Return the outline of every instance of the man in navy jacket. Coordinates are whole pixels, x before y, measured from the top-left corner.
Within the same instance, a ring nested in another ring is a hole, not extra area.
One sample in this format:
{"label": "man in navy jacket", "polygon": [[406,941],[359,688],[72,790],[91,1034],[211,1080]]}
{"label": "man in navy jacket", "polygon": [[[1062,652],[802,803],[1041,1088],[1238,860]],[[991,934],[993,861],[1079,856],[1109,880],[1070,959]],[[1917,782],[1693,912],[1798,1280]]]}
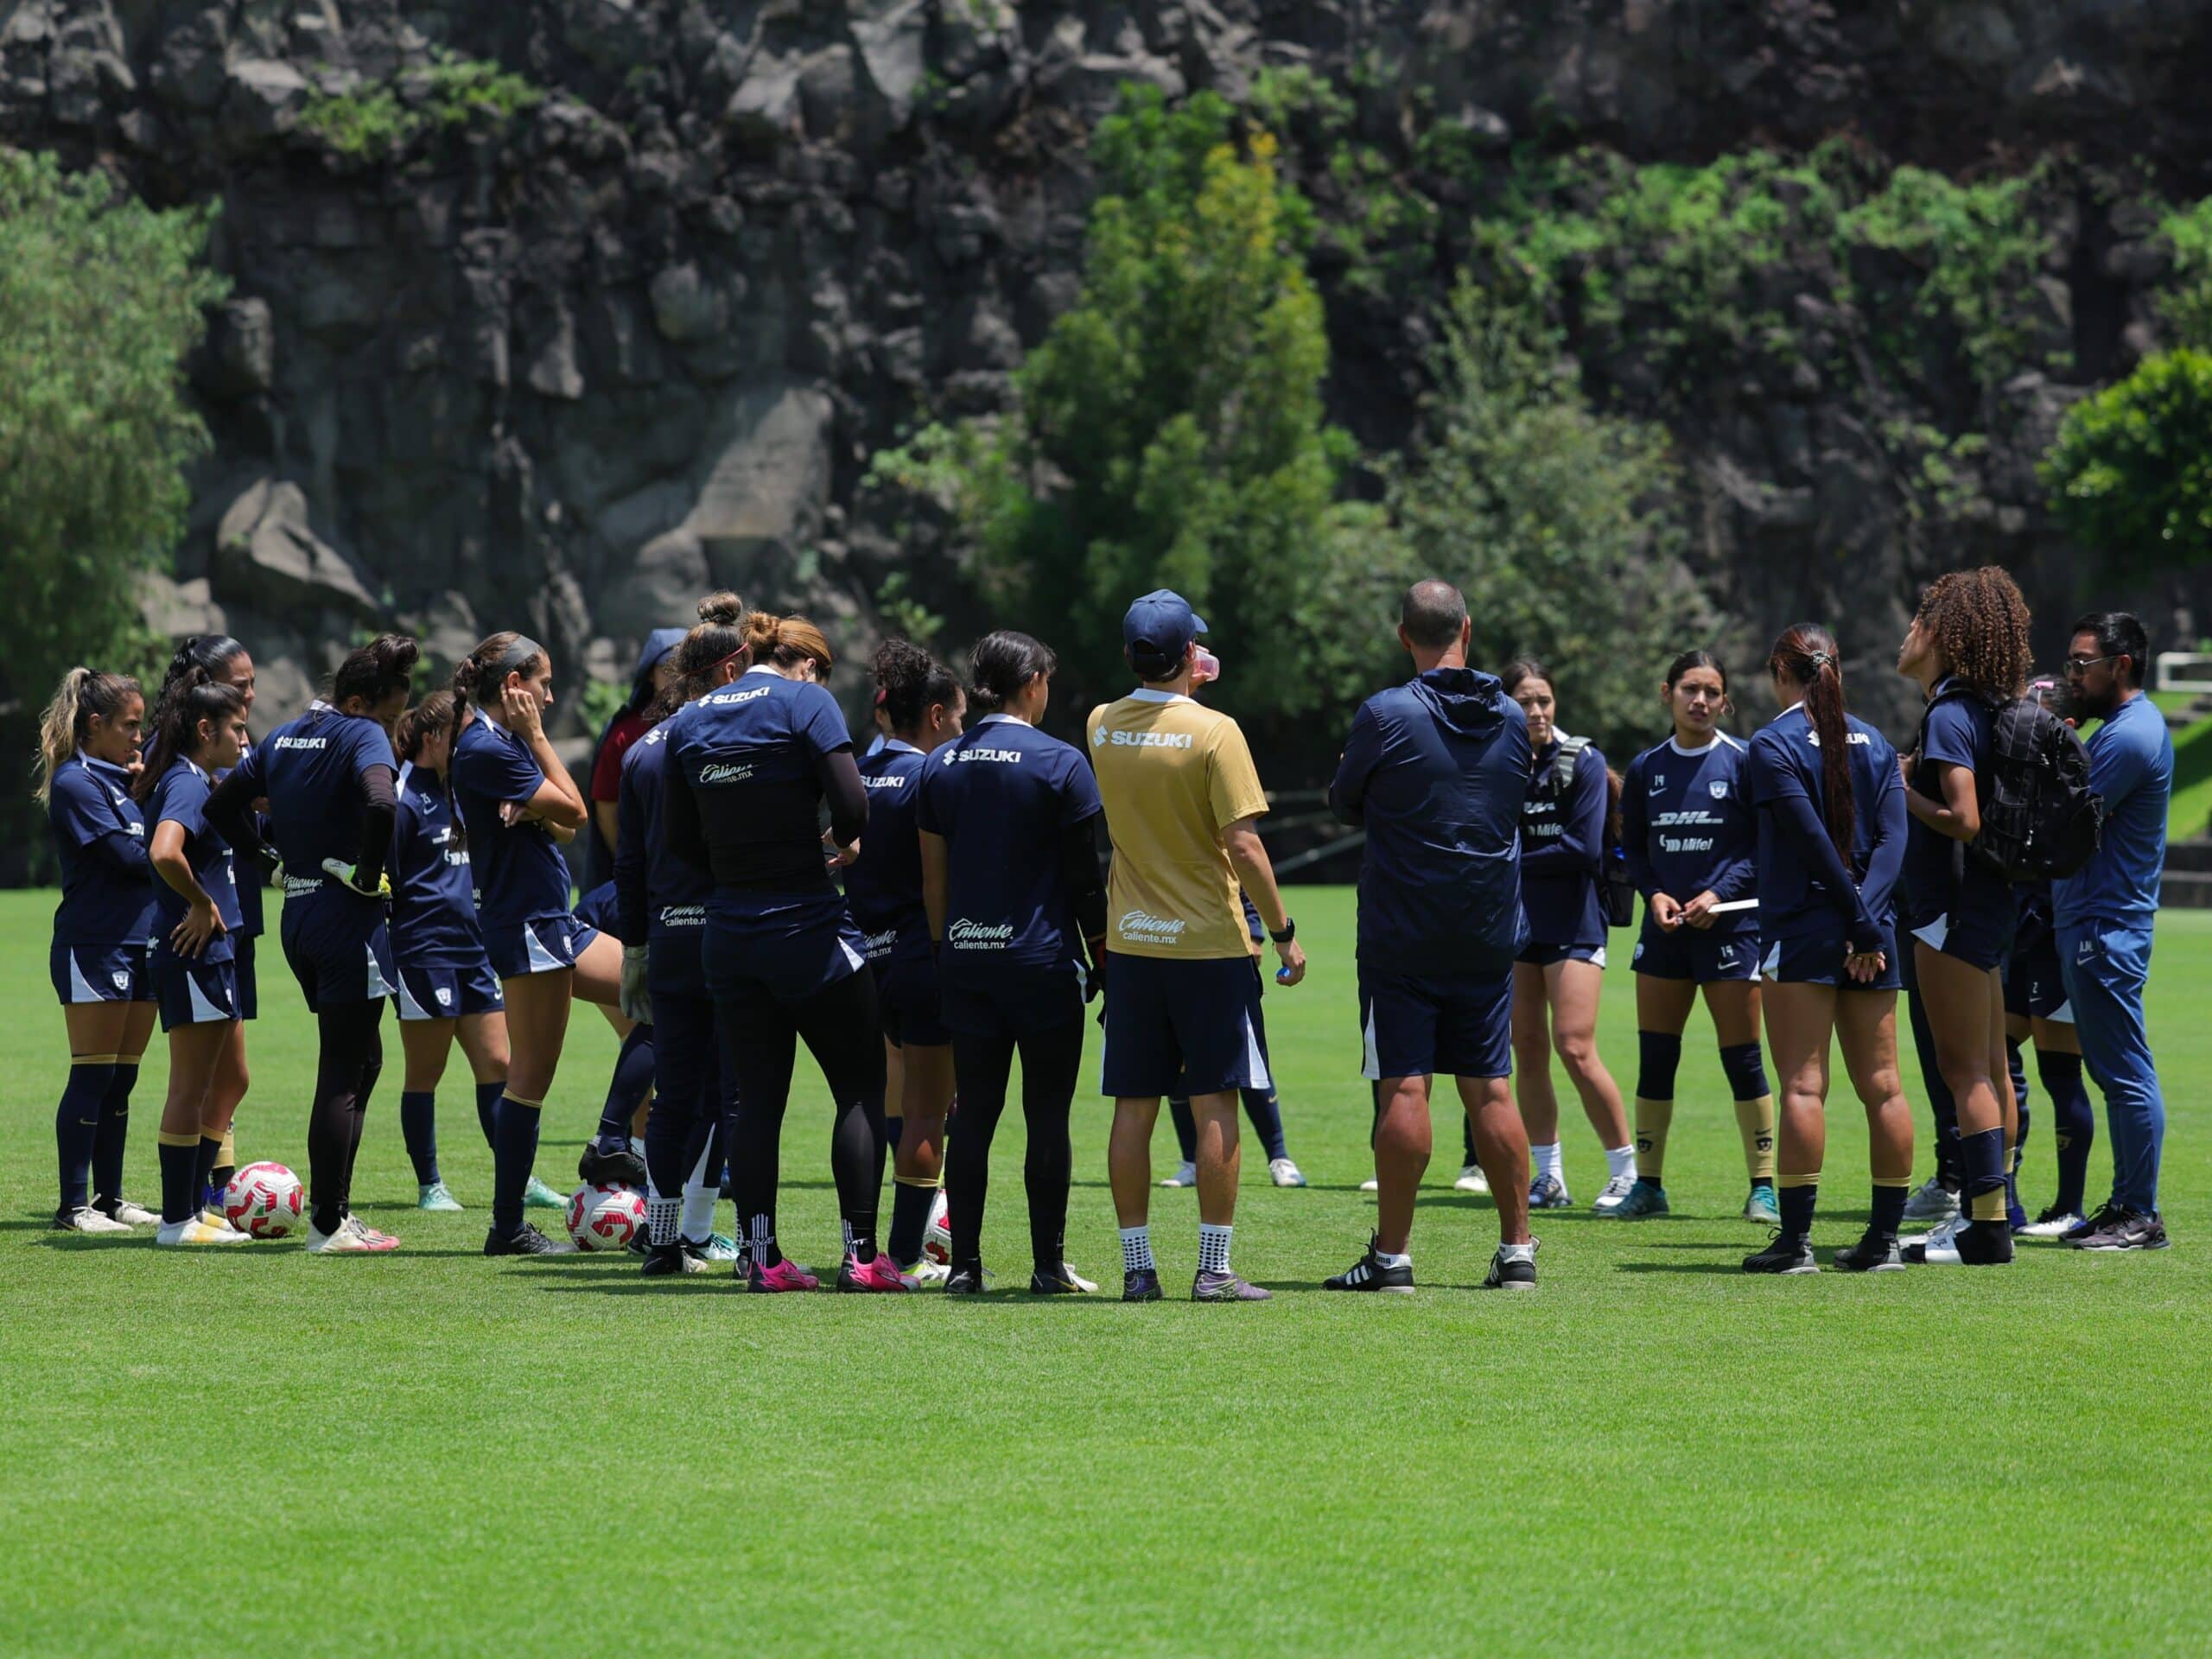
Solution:
{"label": "man in navy jacket", "polygon": [[1455,1077],[1498,1208],[1502,1241],[1484,1283],[1490,1287],[1533,1288],[1535,1246],[1526,1227],[1529,1148],[1510,1091],[1512,964],[1523,940],[1518,827],[1531,758],[1525,718],[1496,677],[1465,665],[1471,626],[1463,596],[1447,583],[1427,580],[1407,592],[1397,635],[1418,671],[1412,683],[1376,693],[1357,711],[1329,798],[1338,817],[1368,832],[1358,886],[1357,960],[1365,1075],[1376,1088],[1377,1228],[1366,1256],[1325,1287],[1343,1290],[1411,1291],[1414,1284],[1408,1246],[1416,1192],[1431,1153],[1429,1077],[1439,1071]]}

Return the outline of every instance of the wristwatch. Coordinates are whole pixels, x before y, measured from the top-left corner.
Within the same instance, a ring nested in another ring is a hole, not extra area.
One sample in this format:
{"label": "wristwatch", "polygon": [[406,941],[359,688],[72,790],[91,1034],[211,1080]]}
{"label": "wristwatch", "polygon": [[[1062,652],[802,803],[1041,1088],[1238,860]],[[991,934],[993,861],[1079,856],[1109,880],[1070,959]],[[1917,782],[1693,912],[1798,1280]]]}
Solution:
{"label": "wristwatch", "polygon": [[1294,918],[1286,912],[1285,925],[1280,933],[1271,929],[1268,930],[1270,941],[1276,945],[1287,944],[1294,940],[1296,931]]}

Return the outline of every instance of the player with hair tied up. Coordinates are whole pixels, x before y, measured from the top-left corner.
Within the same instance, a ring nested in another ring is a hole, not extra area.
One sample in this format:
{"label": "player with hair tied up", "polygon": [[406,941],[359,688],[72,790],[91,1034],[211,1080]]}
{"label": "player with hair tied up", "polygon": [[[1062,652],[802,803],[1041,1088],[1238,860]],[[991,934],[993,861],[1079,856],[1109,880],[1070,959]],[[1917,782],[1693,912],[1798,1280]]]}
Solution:
{"label": "player with hair tied up", "polygon": [[1747,778],[1759,816],[1757,887],[1761,904],[1763,998],[1768,1038],[1782,1089],[1777,1157],[1779,1226],[1770,1245],[1743,1261],[1745,1272],[1794,1275],[1820,1271],[1809,1242],[1826,1142],[1825,1109],[1832,1041],[1840,1046],[1847,1070],[1868,1116],[1872,1186],[1869,1224],[1860,1240],[1833,1258],[1846,1271],[1885,1271],[1904,1267],[1897,1236],[1911,1169],[1912,1126],[1897,1068],[1895,1006],[1898,978],[1890,910],[1905,841],[1905,815],[1894,752],[1877,730],[1847,712],[1840,653],[1832,634],[1815,624],[1797,624],[1778,638],[1767,659],[1772,690],[1783,710],[1752,738]]}
{"label": "player with hair tied up", "polygon": [[733,593],[719,592],[699,602],[700,621],[665,658],[668,673],[650,725],[621,757],[613,881],[623,946],[622,1011],[653,1030],[654,1105],[645,1128],[650,1247],[642,1271],[648,1276],[692,1274],[740,1256],[736,1243],[712,1231],[731,1096],[702,954],[707,913],[715,887],[709,873],[677,854],[667,834],[671,719],[684,705],[730,683],[750,663],[743,602]]}
{"label": "player with hair tied up", "polygon": [[252,803],[267,800],[269,835],[282,861],[286,896],[279,928],[285,958],[318,1025],[319,1060],[308,1135],[311,1216],[306,1247],[315,1254],[383,1254],[396,1248],[397,1239],[362,1223],[350,1210],[351,1182],[369,1101],[382,1069],[381,1019],[396,976],[386,922],[391,888],[384,873],[392,843],[397,767],[389,733],[405,707],[419,647],[411,638],[385,633],[351,653],[334,672],[328,697],[276,729],[222,782],[209,805],[209,817],[238,847],[263,855]]}
{"label": "player with hair tied up", "polygon": [[[884,1063],[874,980],[866,970],[864,942],[830,872],[857,860],[868,806],[843,717],[823,683],[834,663],[827,641],[809,620],[753,613],[746,620],[753,663],[735,682],[690,704],[670,721],[671,780],[665,799],[671,848],[714,875],[702,957],[725,1056],[734,1065],[738,1110],[731,1162],[740,1217],[747,1228],[746,1270],[753,1292],[812,1291],[819,1281],[782,1254],[775,1224],[780,1139],[798,1041],[803,1038],[829,1083],[834,1109],[830,1159],[845,1239],[837,1289],[892,1294],[916,1287],[876,1243],[884,1147]],[[830,816],[827,861],[818,816],[826,800]]]}
{"label": "player with hair tied up", "polygon": [[1923,998],[1940,1076],[1955,1107],[1963,1215],[1960,1221],[1906,1247],[1908,1262],[1978,1265],[2007,1264],[2014,1254],[2006,1204],[2006,1178],[2018,1141],[2018,1118],[2006,1045],[2005,998],[1999,968],[2012,944],[2018,913],[2011,885],[2002,874],[1968,856],[1967,847],[1981,831],[1981,776],[1992,768],[1994,712],[2023,692],[2031,664],[2028,608],[2010,576],[1995,565],[1948,574],[1929,586],[1897,655],[1897,671],[1919,683],[1929,701],[1915,752],[1902,762],[1911,823],[1904,872],[1916,982]]}
{"label": "player with hair tied up", "polygon": [[915,806],[930,756],[960,734],[966,710],[964,693],[952,673],[927,652],[902,639],[891,639],[879,648],[874,665],[885,741],[859,763],[869,804],[861,859],[844,874],[847,900],[863,936],[876,986],[889,1074],[891,1053],[898,1056],[899,1134],[893,1141],[893,1210],[887,1244],[893,1262],[921,1284],[941,1282],[949,1269],[924,1257],[925,1234],[941,1195],[946,1116],[955,1093],[953,1039],[942,1017],[938,976],[925,901]]}
{"label": "player with hair tied up", "polygon": [[1621,840],[1629,870],[1645,902],[1642,931],[1634,952],[1640,1056],[1635,1103],[1636,1184],[1611,1215],[1630,1219],[1669,1213],[1663,1166],[1685,1025],[1700,990],[1713,1025],[1741,1137],[1750,1186],[1743,1218],[1770,1224],[1779,1220],[1774,1190],[1775,1109],[1760,1044],[1758,915],[1754,906],[1758,823],[1746,785],[1747,747],[1718,729],[1730,707],[1726,671],[1711,652],[1695,649],[1680,654],[1669,667],[1660,691],[1675,728],[1669,737],[1631,760],[1623,784]]}
{"label": "player with hair tied up", "polygon": [[160,1218],[120,1194],[130,1101],[157,1009],[147,949],[156,920],[144,818],[133,793],[146,703],[137,682],[78,665],[66,672],[41,718],[36,798],[44,805],[61,876],[61,897],[54,916],[51,979],[64,1010],[71,1068],[54,1118],[60,1187],[54,1228],[93,1235],[123,1233]]}

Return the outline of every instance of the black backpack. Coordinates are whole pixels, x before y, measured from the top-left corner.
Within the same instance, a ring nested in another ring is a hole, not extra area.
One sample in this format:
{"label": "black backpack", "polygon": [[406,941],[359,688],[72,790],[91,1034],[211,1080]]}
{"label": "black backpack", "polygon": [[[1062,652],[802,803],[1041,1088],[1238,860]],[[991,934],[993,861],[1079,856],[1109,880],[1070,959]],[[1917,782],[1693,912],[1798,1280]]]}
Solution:
{"label": "black backpack", "polygon": [[[1977,780],[1981,829],[1966,854],[2015,884],[2071,877],[2085,866],[2100,844],[2105,803],[2090,787],[2090,763],[2082,740],[2057,715],[2032,698],[1984,699],[1993,714],[1989,767]],[[1981,695],[1964,689],[1942,693],[1929,707],[1950,696]],[[1927,723],[1924,715],[1916,752],[1924,749]]]}
{"label": "black backpack", "polygon": [[[1637,893],[1629,872],[1624,853],[1613,830],[1618,810],[1618,798],[1609,798],[1601,846],[1600,870],[1597,878],[1601,913],[1608,929],[1626,927],[1635,924]],[[1560,734],[1556,737],[1553,767],[1556,788],[1563,794],[1574,778],[1584,752],[1590,747],[1590,739]]]}

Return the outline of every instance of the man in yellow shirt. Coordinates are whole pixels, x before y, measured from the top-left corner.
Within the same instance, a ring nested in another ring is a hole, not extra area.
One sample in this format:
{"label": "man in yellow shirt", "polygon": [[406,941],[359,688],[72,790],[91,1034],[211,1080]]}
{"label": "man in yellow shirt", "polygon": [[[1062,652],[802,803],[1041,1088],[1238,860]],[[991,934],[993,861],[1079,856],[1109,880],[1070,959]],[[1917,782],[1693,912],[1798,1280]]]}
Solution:
{"label": "man in yellow shirt", "polygon": [[1135,692],[1091,711],[1086,734],[1115,853],[1109,880],[1103,1091],[1116,1100],[1109,1163],[1124,1254],[1124,1300],[1157,1300],[1162,1294],[1148,1236],[1152,1136],[1162,1096],[1187,1092],[1197,1122],[1201,1254],[1192,1300],[1222,1302],[1268,1300],[1230,1269],[1230,1247],[1240,1163],[1237,1110],[1241,1089],[1268,1087],[1267,1065],[1253,1031],[1255,984],[1237,887],[1250,895],[1281,961],[1279,983],[1296,985],[1306,964],[1255,824],[1268,805],[1241,730],[1232,718],[1193,702],[1191,694],[1203,622],[1179,594],[1161,589],[1135,601],[1124,617],[1125,657],[1141,683]]}

